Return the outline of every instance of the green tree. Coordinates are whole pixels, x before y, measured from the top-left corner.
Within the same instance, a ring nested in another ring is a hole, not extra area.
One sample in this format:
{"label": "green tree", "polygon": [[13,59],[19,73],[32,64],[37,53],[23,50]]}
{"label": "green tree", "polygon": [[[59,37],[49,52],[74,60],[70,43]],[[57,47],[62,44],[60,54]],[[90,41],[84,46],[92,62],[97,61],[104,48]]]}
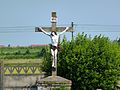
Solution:
{"label": "green tree", "polygon": [[[43,59],[42,70],[46,72],[47,75],[51,75],[52,68],[51,65],[52,63],[50,51],[50,47],[46,48],[44,48],[44,52],[43,57],[44,61]],[[50,45],[49,44],[49,46],[50,46]]]}
{"label": "green tree", "polygon": [[[68,79],[72,80],[72,89],[75,90],[95,90],[98,88],[105,90],[109,90],[113,89],[116,85],[119,78],[120,68],[119,70],[120,60],[120,48],[118,44],[118,42],[113,42],[109,40],[109,38],[101,36],[95,36],[92,40],[89,36],[89,39],[86,34],[85,36],[83,32],[82,35],[78,34],[74,39],[73,37],[71,41],[67,41],[65,37],[61,43],[61,45],[60,50],[58,56],[58,75],[59,75]],[[47,60],[45,61],[50,61],[48,60]]]}

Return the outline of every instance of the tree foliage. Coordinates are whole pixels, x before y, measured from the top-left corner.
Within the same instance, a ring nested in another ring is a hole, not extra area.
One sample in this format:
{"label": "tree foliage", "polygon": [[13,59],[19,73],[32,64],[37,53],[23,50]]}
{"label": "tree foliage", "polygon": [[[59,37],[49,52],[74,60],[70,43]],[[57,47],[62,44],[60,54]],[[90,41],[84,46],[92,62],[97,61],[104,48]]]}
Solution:
{"label": "tree foliage", "polygon": [[98,88],[100,88],[104,90],[111,90],[116,85],[118,78],[120,70],[119,71],[120,57],[120,48],[117,42],[113,42],[109,40],[109,38],[101,36],[95,36],[92,40],[89,36],[89,38],[87,38],[87,35],[81,34],[83,35],[78,34],[76,38],[74,38],[70,41],[66,41],[68,40],[64,39],[61,44],[61,49],[59,53],[58,64],[58,73],[59,75],[69,79],[72,80],[73,84],[72,86],[73,90],[95,90]]}
{"label": "tree foliage", "polygon": [[43,58],[44,59],[43,62],[42,67],[42,71],[46,72],[47,75],[51,75],[52,68],[51,65],[52,63],[50,51],[50,46],[48,49],[47,47],[44,51]]}

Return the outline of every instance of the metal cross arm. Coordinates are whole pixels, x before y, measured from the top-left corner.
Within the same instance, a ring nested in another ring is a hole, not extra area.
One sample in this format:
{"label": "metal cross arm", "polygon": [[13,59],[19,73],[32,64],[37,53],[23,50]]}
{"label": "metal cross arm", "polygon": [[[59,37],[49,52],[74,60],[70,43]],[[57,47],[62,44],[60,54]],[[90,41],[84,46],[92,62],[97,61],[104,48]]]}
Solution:
{"label": "metal cross arm", "polygon": [[[67,28],[65,27],[56,27],[56,32],[61,32],[65,30]],[[45,30],[43,31],[50,32],[52,31],[52,27],[43,27],[41,28]],[[39,27],[35,27],[35,32],[42,32],[40,28]],[[69,29],[65,32],[74,32],[73,27],[69,27]]]}

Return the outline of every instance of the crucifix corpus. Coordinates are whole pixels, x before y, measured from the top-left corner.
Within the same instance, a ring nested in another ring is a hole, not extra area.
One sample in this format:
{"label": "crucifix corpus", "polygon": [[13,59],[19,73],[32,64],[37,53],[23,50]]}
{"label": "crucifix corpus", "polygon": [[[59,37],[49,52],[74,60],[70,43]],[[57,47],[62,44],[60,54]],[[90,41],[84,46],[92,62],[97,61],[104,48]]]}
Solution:
{"label": "crucifix corpus", "polygon": [[[57,74],[57,60],[58,46],[59,39],[60,35],[66,32],[72,32],[73,34],[73,27],[56,27],[57,19],[56,12],[52,12],[51,20],[52,26],[50,27],[35,27],[35,32],[42,32],[47,35],[51,38],[51,50],[52,64],[52,76],[56,76]],[[47,33],[50,32],[52,33]],[[59,32],[61,33],[56,33]]]}

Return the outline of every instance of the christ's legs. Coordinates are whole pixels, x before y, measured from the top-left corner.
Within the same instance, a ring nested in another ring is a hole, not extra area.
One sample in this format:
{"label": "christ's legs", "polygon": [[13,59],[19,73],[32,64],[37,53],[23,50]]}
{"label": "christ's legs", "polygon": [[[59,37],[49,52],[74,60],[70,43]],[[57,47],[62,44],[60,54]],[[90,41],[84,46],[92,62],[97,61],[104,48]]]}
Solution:
{"label": "christ's legs", "polygon": [[55,67],[57,67],[57,54],[58,50],[56,48],[54,52],[54,57]]}
{"label": "christ's legs", "polygon": [[57,49],[53,50],[54,49],[51,49],[52,61],[52,67],[56,67],[57,65],[56,66],[57,62],[57,51],[58,53]]}
{"label": "christ's legs", "polygon": [[54,51],[55,50],[51,49],[52,61],[52,67],[56,66],[55,65],[54,58]]}

